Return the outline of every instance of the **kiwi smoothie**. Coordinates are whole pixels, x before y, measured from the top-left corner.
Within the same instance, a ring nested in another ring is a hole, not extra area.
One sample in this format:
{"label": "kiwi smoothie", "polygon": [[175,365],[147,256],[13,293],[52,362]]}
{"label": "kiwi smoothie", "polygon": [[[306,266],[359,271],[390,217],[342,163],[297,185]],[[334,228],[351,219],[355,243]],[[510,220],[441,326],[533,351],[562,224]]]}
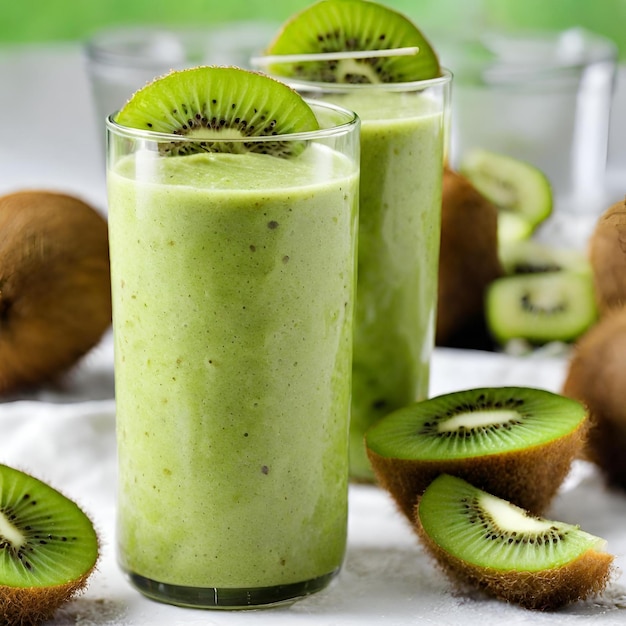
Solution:
{"label": "kiwi smoothie", "polygon": [[352,477],[358,480],[371,480],[373,476],[364,446],[364,434],[367,428],[392,411],[427,397],[429,389],[429,370],[435,330],[443,165],[444,159],[445,94],[441,91],[447,87],[449,77],[431,80],[430,94],[427,80],[421,88],[418,82],[401,86],[379,85],[376,89],[348,88],[344,95],[329,94],[328,98],[356,111],[361,119],[361,169],[357,295],[354,344],[353,385],[351,418],[350,469]]}
{"label": "kiwi smoothie", "polygon": [[119,561],[142,593],[173,604],[234,608],[286,601],[322,588],[340,568],[345,549],[347,513],[348,433],[357,219],[358,163],[327,146],[312,143],[300,155],[285,159],[263,154],[204,153],[165,158],[137,151],[109,165],[110,235],[114,313],[116,387],[120,478],[118,521]]}

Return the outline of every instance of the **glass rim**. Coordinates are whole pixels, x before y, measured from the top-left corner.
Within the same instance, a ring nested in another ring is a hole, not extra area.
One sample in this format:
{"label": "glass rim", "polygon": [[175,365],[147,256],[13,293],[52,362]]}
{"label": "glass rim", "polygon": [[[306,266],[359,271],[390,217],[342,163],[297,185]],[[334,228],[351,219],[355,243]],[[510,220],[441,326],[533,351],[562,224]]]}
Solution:
{"label": "glass rim", "polygon": [[433,87],[450,85],[453,77],[453,72],[449,69],[445,67],[441,67],[441,75],[427,79],[401,82],[373,83],[345,83],[314,81],[309,81],[293,77],[289,77],[267,72],[268,75],[274,78],[286,83],[297,90],[305,88],[309,91],[314,92],[339,93],[356,92],[365,90],[387,92],[391,91],[396,92],[402,92],[423,91]]}
{"label": "glass rim", "polygon": [[290,142],[309,141],[324,138],[330,138],[343,135],[358,127],[360,123],[360,117],[353,111],[335,104],[316,100],[304,99],[313,110],[318,108],[341,115],[345,120],[333,126],[324,127],[314,130],[273,135],[264,135],[221,138],[219,136],[213,137],[191,137],[184,135],[140,129],[122,125],[115,121],[116,112],[109,115],[105,121],[107,130],[119,136],[135,139],[147,140],[159,143],[168,142],[192,143],[209,141],[217,143],[261,143],[281,141]]}

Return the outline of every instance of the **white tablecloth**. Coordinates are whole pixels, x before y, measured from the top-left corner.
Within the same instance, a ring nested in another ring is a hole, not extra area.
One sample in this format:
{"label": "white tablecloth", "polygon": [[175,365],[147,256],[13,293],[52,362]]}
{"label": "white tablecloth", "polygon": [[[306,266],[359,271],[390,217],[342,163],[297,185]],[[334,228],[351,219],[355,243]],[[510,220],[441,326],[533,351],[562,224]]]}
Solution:
{"label": "white tablecloth", "polygon": [[[185,625],[320,626],[372,625],[399,626],[419,624],[455,625],[522,624],[623,625],[626,621],[626,589],[618,576],[602,598],[573,605],[555,614],[537,614],[490,599],[458,595],[423,552],[407,523],[396,511],[386,493],[375,487],[353,486],[350,490],[349,544],[344,570],[327,590],[290,606],[269,611],[223,612],[181,609],[146,600],[129,586],[115,564],[115,465],[113,375],[111,338],[108,334],[61,386],[43,389],[35,394],[5,398],[0,404],[0,461],[24,469],[51,483],[81,504],[94,520],[102,540],[101,562],[86,593],[59,612],[52,625],[181,626]],[[83,197],[105,210],[103,160],[80,52],[74,45],[48,49],[0,50],[0,193],[28,187],[60,189]],[[433,361],[432,394],[481,385],[528,385],[559,391],[566,367],[565,359],[540,357],[514,358],[491,354],[437,349]],[[594,468],[579,463],[550,510],[551,517],[577,524],[607,539],[619,570],[626,568],[626,495],[607,491]]]}

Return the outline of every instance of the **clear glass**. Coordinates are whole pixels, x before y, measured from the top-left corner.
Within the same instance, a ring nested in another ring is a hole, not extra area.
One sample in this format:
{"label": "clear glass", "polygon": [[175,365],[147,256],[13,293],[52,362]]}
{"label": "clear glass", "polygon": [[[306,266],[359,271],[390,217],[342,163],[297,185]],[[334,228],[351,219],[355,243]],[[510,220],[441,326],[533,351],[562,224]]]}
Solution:
{"label": "clear glass", "polygon": [[306,96],[330,101],[357,112],[361,120],[361,162],[357,298],[354,337],[354,357],[350,436],[350,471],[352,479],[365,482],[374,480],[364,445],[364,431],[389,412],[428,397],[431,359],[435,330],[443,164],[446,156],[451,74],[445,70],[441,77],[426,81],[386,84],[325,84],[288,80],[291,85]]}
{"label": "clear glass", "polygon": [[[549,177],[556,205],[552,218],[543,227],[556,239],[560,234],[563,238],[562,244],[580,244],[569,231],[576,222],[574,218],[585,215],[594,220],[603,206],[608,148],[611,102],[615,77],[616,47],[607,39],[577,28],[569,30],[549,33],[488,30],[468,38],[442,37],[440,46],[442,57],[455,74],[452,129],[451,162],[457,167],[466,153],[475,148],[489,149],[532,163]],[[585,224],[584,236],[589,235]]]}
{"label": "clear glass", "polygon": [[95,32],[85,43],[84,49],[86,65],[96,113],[98,120],[105,120],[109,113],[122,107],[134,92],[153,79],[170,71],[202,64],[248,66],[251,52],[264,44],[277,27],[274,23],[259,21],[225,23],[214,27],[192,27],[136,26],[112,27]]}
{"label": "clear glass", "polygon": [[[342,566],[347,529],[348,431],[357,235],[359,120],[351,111],[312,102],[323,129],[309,133],[226,141],[223,152],[165,157],[165,149],[190,139],[123,128],[108,119],[108,181],[119,468],[118,559],[133,585],[150,598],[173,604],[207,608],[248,608],[286,603],[325,587]],[[286,143],[293,154],[286,159],[254,152],[257,146],[279,141]],[[236,153],[245,142],[252,152]]]}

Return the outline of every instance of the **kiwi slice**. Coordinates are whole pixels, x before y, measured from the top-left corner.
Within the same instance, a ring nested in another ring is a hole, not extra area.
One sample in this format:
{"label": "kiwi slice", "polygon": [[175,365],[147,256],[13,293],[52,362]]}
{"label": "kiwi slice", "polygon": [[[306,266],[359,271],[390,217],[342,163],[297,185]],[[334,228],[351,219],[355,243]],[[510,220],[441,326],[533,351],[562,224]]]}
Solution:
{"label": "kiwi slice", "polygon": [[268,66],[268,70],[275,75],[328,83],[363,83],[368,84],[401,82],[423,80],[441,76],[441,70],[438,58],[432,46],[412,21],[400,13],[381,4],[364,0],[321,0],[292,16],[283,26],[265,52],[269,55],[304,55],[309,54],[382,50],[411,47],[416,47],[420,50],[415,54],[404,56],[385,56],[362,58],[333,58],[318,60],[273,63]]}
{"label": "kiwi slice", "polygon": [[281,82],[259,73],[232,67],[201,66],[172,72],[155,80],[136,92],[115,117],[115,121],[123,126],[161,133],[178,135],[194,140],[166,142],[162,144],[161,152],[171,155],[181,155],[197,152],[258,152],[286,158],[302,150],[303,143],[290,141],[245,141],[246,138],[275,136],[319,130],[319,123],[312,109],[297,92]]}
{"label": "kiwi slice", "polygon": [[500,245],[499,254],[503,269],[506,274],[530,274],[563,271],[570,271],[590,276],[591,267],[587,257],[580,249],[559,247],[531,239],[511,243]]}
{"label": "kiwi slice", "polygon": [[426,489],[415,511],[415,527],[424,545],[451,579],[479,589],[493,596],[529,609],[554,610],[573,602],[602,593],[612,573],[613,556],[605,551],[606,541],[582,530],[577,526],[537,517],[503,499],[494,496],[457,477],[442,474]]}
{"label": "kiwi slice", "polygon": [[389,491],[402,512],[411,520],[416,500],[437,475],[447,473],[465,478],[477,486],[537,513],[542,512],[552,499],[570,468],[572,460],[582,448],[587,426],[587,412],[579,402],[545,390],[520,387],[470,389],[443,395],[418,402],[391,413],[380,420],[366,432],[365,439],[367,453],[380,485]]}
{"label": "kiwi slice", "polygon": [[584,333],[597,319],[597,310],[592,280],[590,275],[573,271],[551,271],[541,273],[507,276],[495,280],[489,285],[486,295],[486,315],[487,325],[494,338],[501,346],[514,339],[522,339],[533,345],[542,345],[552,341],[572,342]]}
{"label": "kiwi slice", "polygon": [[553,196],[549,180],[542,171],[529,163],[506,155],[482,149],[476,149],[467,153],[460,162],[459,170],[470,179],[477,189],[503,211],[511,212],[526,220],[533,230],[551,214],[553,205]]}
{"label": "kiwi slice", "polygon": [[97,536],[91,521],[77,505],[50,486],[25,473],[5,465],[0,465],[0,612],[4,624],[37,624],[51,618],[57,608],[84,588],[98,558],[99,549]]}

